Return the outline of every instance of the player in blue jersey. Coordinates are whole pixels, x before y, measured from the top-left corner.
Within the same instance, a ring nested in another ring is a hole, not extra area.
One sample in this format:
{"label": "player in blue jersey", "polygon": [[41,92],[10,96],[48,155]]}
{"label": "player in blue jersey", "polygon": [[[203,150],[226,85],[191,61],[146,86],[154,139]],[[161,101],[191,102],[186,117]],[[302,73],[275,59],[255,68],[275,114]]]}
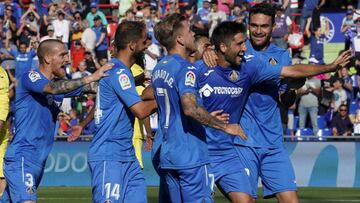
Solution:
{"label": "player in blue jersey", "polygon": [[207,164],[209,163],[205,132],[201,124],[225,131],[230,134],[237,135],[243,135],[239,125],[233,124],[227,124],[210,115],[208,112],[197,103],[198,93],[196,67],[186,60],[191,52],[195,52],[194,39],[194,34],[190,29],[189,22],[181,14],[174,14],[169,16],[155,26],[155,35],[157,39],[167,50],[169,54],[160,61],[154,69],[152,79],[152,85],[158,105],[159,127],[163,136],[161,145],[160,156],[160,166],[164,175],[166,180],[166,184],[170,194],[171,202],[212,202],[211,193],[211,179],[209,179]]}
{"label": "player in blue jersey", "polygon": [[[265,196],[277,195],[279,202],[288,202],[297,201],[296,189],[292,167],[284,148],[280,147],[282,137],[282,131],[279,112],[276,101],[280,98],[284,98],[289,95],[294,95],[286,90],[286,94],[279,96],[281,82],[280,78],[289,77],[304,77],[308,75],[316,75],[325,71],[333,71],[347,63],[350,57],[348,52],[340,56],[330,65],[324,66],[296,65],[292,67],[288,66],[290,63],[289,54],[285,51],[269,43],[274,20],[275,12],[270,4],[258,4],[251,9],[250,22],[250,42],[252,43],[247,42],[247,50],[244,58],[259,64],[264,64],[262,68],[273,69],[283,65],[280,76],[275,83],[264,82],[252,86],[250,95],[245,107],[243,115],[240,123],[249,139],[245,140],[234,138],[236,149],[241,159],[250,175],[250,181],[252,188],[256,191],[259,174],[262,178]],[[268,52],[262,55],[255,51],[260,47],[264,48]],[[278,132],[274,139],[273,132]],[[279,146],[272,151],[269,149],[274,149],[274,146]]]}
{"label": "player in blue jersey", "polygon": [[55,78],[61,79],[65,77],[64,65],[68,64],[68,52],[63,43],[58,40],[45,40],[39,46],[37,54],[40,62],[40,66],[38,70],[34,70],[24,74],[16,90],[15,125],[16,131],[14,137],[10,143],[4,159],[4,173],[8,185],[4,194],[1,199],[2,202],[25,202],[27,203],[36,202],[37,198],[37,190],[43,174],[46,160],[51,149],[54,139],[55,125],[63,97],[76,96],[82,92],[92,90],[92,85],[83,86],[96,81],[104,76],[104,71],[108,70],[113,66],[109,64],[102,67],[92,75],[80,79],[72,80],[62,80],[54,81]]}
{"label": "player in blue jersey", "polygon": [[156,100],[142,101],[135,89],[135,83],[130,68],[138,59],[142,59],[144,50],[147,48],[147,36],[145,23],[126,21],[118,25],[115,35],[114,46],[116,49],[116,57],[110,61],[115,66],[108,72],[109,76],[100,80],[97,95],[95,117],[96,131],[89,150],[88,157],[88,161],[91,173],[91,180],[93,198],[93,202],[99,203],[108,202],[140,203],[147,202],[146,186],[144,176],[139,164],[135,156],[134,148],[132,143],[133,127],[135,116],[140,119],[143,119],[151,114],[156,108]]}

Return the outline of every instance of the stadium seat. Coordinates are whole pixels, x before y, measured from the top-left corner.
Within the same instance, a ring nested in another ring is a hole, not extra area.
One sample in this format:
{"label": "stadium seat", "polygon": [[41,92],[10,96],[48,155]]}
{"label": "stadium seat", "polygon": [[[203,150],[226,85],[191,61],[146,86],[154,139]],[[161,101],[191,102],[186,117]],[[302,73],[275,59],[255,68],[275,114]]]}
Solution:
{"label": "stadium seat", "polygon": [[358,106],[356,101],[352,101],[350,104],[349,114],[356,114],[356,109],[357,111]]}
{"label": "stadium seat", "polygon": [[317,116],[318,128],[321,129],[327,128],[327,124],[325,119],[324,116]]}
{"label": "stadium seat", "polygon": [[325,137],[326,136],[332,136],[332,130],[329,128],[325,128],[321,130],[323,131],[322,132],[321,136]]}
{"label": "stadium seat", "polygon": [[310,128],[305,128],[301,129],[298,129],[296,132],[297,141],[298,140],[304,140],[308,141],[310,140],[314,140],[314,138],[310,138],[307,136],[313,136],[314,134],[312,129]]}

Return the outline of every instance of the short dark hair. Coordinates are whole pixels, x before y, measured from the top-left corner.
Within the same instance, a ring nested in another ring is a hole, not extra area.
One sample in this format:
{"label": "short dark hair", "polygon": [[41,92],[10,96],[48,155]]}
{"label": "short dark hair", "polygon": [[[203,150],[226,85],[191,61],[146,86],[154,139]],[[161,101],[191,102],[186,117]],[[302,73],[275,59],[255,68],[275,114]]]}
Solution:
{"label": "short dark hair", "polygon": [[118,51],[121,50],[125,49],[129,43],[133,41],[137,41],[141,38],[143,33],[146,29],[146,25],[142,22],[134,21],[124,21],[118,25],[115,35],[114,45]]}
{"label": "short dark hair", "polygon": [[180,28],[182,28],[182,24],[181,23],[186,20],[186,17],[180,14],[176,13],[170,15],[155,25],[154,30],[155,37],[159,42],[161,45],[165,46],[168,51],[174,47],[175,45],[175,40],[177,36],[177,33]]}
{"label": "short dark hair", "polygon": [[40,64],[42,64],[46,61],[44,61],[45,56],[49,54],[53,54],[54,51],[52,50],[55,48],[57,44],[61,44],[64,45],[62,41],[57,39],[49,39],[42,41],[39,45],[37,50],[37,54],[39,61]]}
{"label": "short dark hair", "polygon": [[211,44],[213,44],[214,45],[216,50],[220,50],[220,44],[222,43],[226,43],[224,44],[229,45],[233,39],[233,38],[236,34],[241,33],[245,34],[246,32],[246,27],[245,25],[241,23],[237,23],[232,21],[226,21],[221,23],[214,29],[214,30],[211,37]]}
{"label": "short dark hair", "polygon": [[251,8],[249,13],[249,17],[251,20],[251,16],[255,14],[263,14],[271,17],[272,19],[272,24],[274,24],[275,23],[276,7],[268,3],[260,3],[258,4],[257,4],[252,7]]}

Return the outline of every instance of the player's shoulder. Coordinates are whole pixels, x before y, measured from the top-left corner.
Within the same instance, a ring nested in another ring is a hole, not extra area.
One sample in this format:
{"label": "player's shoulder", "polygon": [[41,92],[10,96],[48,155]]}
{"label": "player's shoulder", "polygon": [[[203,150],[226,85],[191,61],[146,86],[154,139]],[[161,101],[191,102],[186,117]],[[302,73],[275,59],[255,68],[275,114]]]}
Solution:
{"label": "player's shoulder", "polygon": [[30,81],[34,83],[35,82],[39,80],[46,79],[46,80],[48,79],[39,72],[41,71],[36,70],[32,70],[28,72],[26,72],[21,76],[22,80]]}

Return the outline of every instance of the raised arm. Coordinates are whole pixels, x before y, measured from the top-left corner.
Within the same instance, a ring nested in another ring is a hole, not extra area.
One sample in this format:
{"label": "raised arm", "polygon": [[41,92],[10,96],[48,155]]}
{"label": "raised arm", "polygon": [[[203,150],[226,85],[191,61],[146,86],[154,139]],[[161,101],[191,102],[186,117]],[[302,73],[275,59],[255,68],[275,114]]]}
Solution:
{"label": "raised arm", "polygon": [[288,77],[293,78],[297,78],[313,76],[324,73],[328,72],[332,72],[337,70],[342,67],[344,67],[349,63],[352,56],[351,55],[351,50],[349,50],[344,52],[335,59],[334,62],[328,65],[322,65],[302,64],[298,64],[291,66],[284,66],[281,72],[281,78],[285,78]]}

